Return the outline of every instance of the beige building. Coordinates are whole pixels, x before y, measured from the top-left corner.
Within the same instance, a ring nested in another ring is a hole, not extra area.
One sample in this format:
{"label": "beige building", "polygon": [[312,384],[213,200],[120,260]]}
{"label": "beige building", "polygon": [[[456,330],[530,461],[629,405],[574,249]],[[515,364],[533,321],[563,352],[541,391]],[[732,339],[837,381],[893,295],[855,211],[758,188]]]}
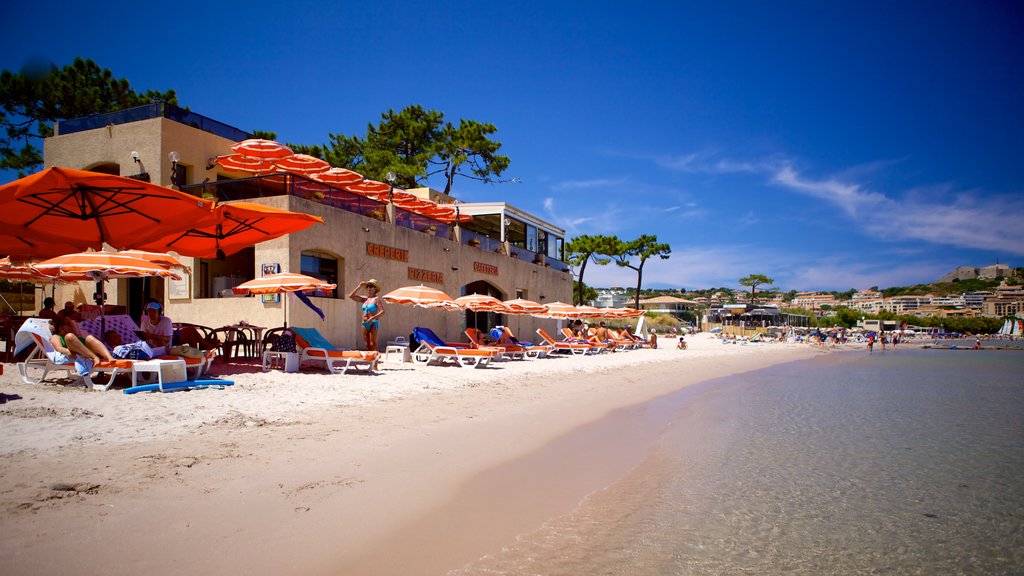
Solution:
{"label": "beige building", "polygon": [[[572,275],[564,261],[564,230],[505,203],[459,204],[462,213],[472,215],[474,220],[456,227],[337,189],[325,197],[323,184],[293,175],[247,176],[228,172],[213,162],[216,156],[231,153],[230,146],[250,136],[240,130],[173,106],[154,104],[130,110],[59,123],[55,135],[44,142],[45,164],[135,177],[223,201],[244,200],[323,217],[324,223],[281,238],[262,243],[222,259],[180,258],[193,272],[182,281],[120,280],[107,283],[108,303],[122,305],[137,319],[146,297],[163,301],[172,320],[216,327],[244,321],[263,327],[281,326],[285,312],[281,297],[228,297],[232,286],[272,271],[304,273],[338,283],[336,292],[314,295],[310,300],[326,314],[325,322],[294,298],[287,305],[288,325],[316,327],[337,346],[356,347],[360,341],[358,304],[345,296],[361,281],[376,277],[386,292],[402,286],[421,284],[435,287],[454,297],[482,292],[502,299],[525,298],[541,302],[571,301]],[[507,323],[522,339],[532,339],[535,327],[551,327],[554,322],[527,317],[501,318],[387,304],[379,335],[381,346],[393,337],[408,335],[414,326],[429,326],[444,338],[461,339],[465,325]],[[57,299],[87,304],[94,287],[83,284],[57,288]],[[443,201],[448,198],[435,191],[424,189],[411,192]]]}
{"label": "beige building", "polygon": [[639,301],[640,309],[649,312],[678,315],[684,312],[693,310],[697,307],[697,302],[670,296],[660,296]]}

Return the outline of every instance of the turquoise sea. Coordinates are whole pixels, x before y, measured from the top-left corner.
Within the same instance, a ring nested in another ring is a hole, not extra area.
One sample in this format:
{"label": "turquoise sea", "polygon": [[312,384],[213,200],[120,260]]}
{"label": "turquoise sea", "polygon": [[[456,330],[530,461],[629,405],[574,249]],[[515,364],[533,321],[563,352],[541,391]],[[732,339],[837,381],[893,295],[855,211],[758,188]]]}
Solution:
{"label": "turquoise sea", "polygon": [[453,574],[556,575],[870,574],[1024,574],[1024,351],[901,350],[895,353],[842,352],[705,383],[655,401],[651,413],[672,410],[674,415],[638,466],[610,486],[586,498],[577,509]]}

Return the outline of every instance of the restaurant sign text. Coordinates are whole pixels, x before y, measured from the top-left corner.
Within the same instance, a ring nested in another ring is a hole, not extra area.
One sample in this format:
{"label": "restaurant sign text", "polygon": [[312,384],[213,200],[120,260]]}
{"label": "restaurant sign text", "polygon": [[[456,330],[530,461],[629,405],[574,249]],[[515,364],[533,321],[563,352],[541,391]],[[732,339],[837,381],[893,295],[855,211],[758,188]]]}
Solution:
{"label": "restaurant sign text", "polygon": [[434,271],[408,267],[408,279],[413,281],[440,284],[444,284],[444,278],[443,273]]}
{"label": "restaurant sign text", "polygon": [[492,265],[480,262],[474,262],[473,267],[474,271],[495,276],[499,275],[499,270],[497,266]]}
{"label": "restaurant sign text", "polygon": [[367,242],[367,254],[371,256],[403,262],[408,262],[409,258],[409,254],[408,250],[401,249]]}

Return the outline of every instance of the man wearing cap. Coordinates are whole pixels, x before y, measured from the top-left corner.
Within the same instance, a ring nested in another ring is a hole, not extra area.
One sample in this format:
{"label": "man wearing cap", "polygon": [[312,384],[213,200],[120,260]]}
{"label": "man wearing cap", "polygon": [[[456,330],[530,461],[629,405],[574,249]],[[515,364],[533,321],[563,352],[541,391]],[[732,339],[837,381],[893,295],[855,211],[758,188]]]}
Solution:
{"label": "man wearing cap", "polygon": [[144,339],[153,349],[155,356],[162,355],[171,344],[173,333],[173,327],[171,319],[162,315],[162,306],[157,302],[154,301],[147,304],[145,308],[143,317],[141,318],[140,327],[144,334]]}

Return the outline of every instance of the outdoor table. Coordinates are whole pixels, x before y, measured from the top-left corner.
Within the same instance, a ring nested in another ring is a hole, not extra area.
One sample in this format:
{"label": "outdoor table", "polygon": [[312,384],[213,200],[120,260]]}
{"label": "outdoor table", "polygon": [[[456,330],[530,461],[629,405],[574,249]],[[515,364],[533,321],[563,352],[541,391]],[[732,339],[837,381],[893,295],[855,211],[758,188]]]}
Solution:
{"label": "outdoor table", "polygon": [[[245,335],[249,342],[249,348],[246,352],[248,356],[256,356],[256,346],[262,342],[262,334],[267,328],[240,322],[226,327],[237,331]],[[233,339],[233,334],[230,335]]]}

